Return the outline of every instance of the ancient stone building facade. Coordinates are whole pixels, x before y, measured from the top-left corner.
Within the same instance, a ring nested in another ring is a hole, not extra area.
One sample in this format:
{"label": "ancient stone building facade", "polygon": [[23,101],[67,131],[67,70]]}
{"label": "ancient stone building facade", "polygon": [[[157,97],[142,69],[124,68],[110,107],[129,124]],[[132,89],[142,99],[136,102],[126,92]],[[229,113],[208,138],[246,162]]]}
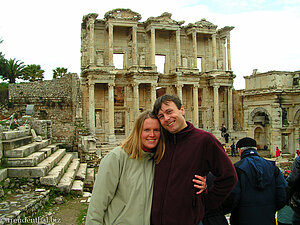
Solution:
{"label": "ancient stone building facade", "polygon": [[79,78],[77,74],[67,74],[61,78],[57,78],[52,80],[40,81],[25,83],[9,84],[9,100],[10,106],[9,111],[10,115],[14,114],[17,119],[26,114],[27,105],[33,105],[34,112],[31,116],[40,120],[51,120],[52,132],[54,142],[60,142],[69,146],[74,145],[75,131],[76,128],[74,124],[77,118],[81,118],[82,116],[81,94]]}
{"label": "ancient stone building facade", "polygon": [[294,153],[299,147],[300,110],[300,88],[299,81],[300,71],[293,72],[273,71],[262,73],[257,73],[255,70],[251,76],[244,77],[246,81],[246,89],[242,92],[243,104],[243,127],[247,135],[256,139],[260,148],[266,146],[269,148],[274,156],[276,146],[282,149],[283,153]]}
{"label": "ancient stone building facade", "polygon": [[[83,17],[81,28],[81,77],[83,105],[83,118],[92,133],[102,141],[114,141],[117,133],[128,134],[137,115],[147,109],[151,109],[156,98],[164,93],[177,94],[182,100],[186,111],[185,118],[197,127],[212,131],[217,137],[221,136],[219,130],[223,123],[229,131],[233,131],[233,80],[235,76],[231,70],[230,43],[230,31],[234,28],[229,26],[218,29],[216,25],[204,19],[184,26],[184,21],[176,21],[172,19],[170,13],[164,13],[160,16],[148,18],[145,22],[140,22],[141,15],[128,9],[116,9],[106,13],[103,19],[98,19],[98,14],[88,14]],[[117,56],[121,57],[121,66],[117,66]],[[158,65],[162,58],[164,68],[160,69]],[[235,121],[238,127],[242,126],[239,121]]]}

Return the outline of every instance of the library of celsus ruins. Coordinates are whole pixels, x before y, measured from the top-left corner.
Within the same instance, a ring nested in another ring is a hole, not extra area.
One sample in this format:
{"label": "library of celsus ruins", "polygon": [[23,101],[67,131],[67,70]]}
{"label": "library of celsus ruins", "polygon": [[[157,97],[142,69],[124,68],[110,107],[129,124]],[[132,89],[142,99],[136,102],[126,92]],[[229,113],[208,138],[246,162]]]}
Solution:
{"label": "library of celsus ruins", "polygon": [[[186,112],[185,117],[197,127],[210,131],[221,140],[220,127],[225,126],[230,136],[231,141],[247,135],[256,138],[260,147],[272,150],[277,146],[290,153],[299,148],[300,104],[299,89],[299,72],[274,73],[268,72],[269,78],[255,73],[246,79],[246,91],[233,91],[233,83],[235,76],[232,70],[231,65],[230,32],[234,27],[228,26],[218,29],[217,26],[205,19],[184,26],[184,21],[174,21],[170,12],[156,17],[151,17],[142,22],[140,14],[129,9],[116,9],[106,13],[103,19],[98,19],[98,14],[93,13],[83,16],[81,28],[81,74],[83,118],[90,130],[99,140],[110,142],[115,140],[117,134],[128,134],[137,115],[147,109],[151,109],[156,98],[164,94],[176,94],[181,98]],[[288,92],[280,90],[285,88],[292,89]],[[282,115],[286,117],[287,122],[283,123]],[[276,80],[282,75],[281,82]]]}
{"label": "library of celsus ruins", "polygon": [[[230,131],[233,127],[232,102],[233,74],[231,70],[230,49],[230,32],[234,27],[227,27],[217,30],[217,26],[204,19],[193,24],[182,26],[185,21],[176,21],[172,19],[170,13],[164,13],[160,16],[148,18],[145,22],[139,22],[141,15],[128,9],[117,9],[106,13],[103,20],[96,19],[98,14],[90,14],[83,17],[82,30],[82,70],[83,100],[84,116],[90,129],[98,137],[104,140],[114,140],[115,136],[114,131],[128,133],[137,114],[147,109],[151,109],[157,96],[165,93],[176,94],[182,99],[186,112],[186,119],[203,129],[219,130],[221,124],[226,124]],[[115,58],[121,56],[122,65],[119,69],[115,65]],[[161,71],[156,64],[157,60],[163,60],[163,67]]]}

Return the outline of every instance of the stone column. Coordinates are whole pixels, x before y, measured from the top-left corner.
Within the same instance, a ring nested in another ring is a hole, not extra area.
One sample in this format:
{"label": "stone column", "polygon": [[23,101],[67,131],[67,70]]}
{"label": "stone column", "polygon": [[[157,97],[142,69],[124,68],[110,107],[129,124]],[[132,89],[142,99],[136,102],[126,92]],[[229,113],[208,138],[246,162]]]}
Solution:
{"label": "stone column", "polygon": [[151,65],[154,66],[155,66],[155,28],[151,28]]}
{"label": "stone column", "polygon": [[176,57],[177,61],[177,67],[181,67],[181,51],[180,36],[180,29],[176,30],[176,41],[177,55],[177,59]]}
{"label": "stone column", "polygon": [[228,90],[228,127],[229,131],[232,131],[233,129],[233,108],[232,93],[232,87],[229,87]]}
{"label": "stone column", "polygon": [[137,66],[137,26],[133,26],[132,29],[132,60],[133,66]]}
{"label": "stone column", "polygon": [[108,52],[108,56],[109,66],[113,66],[114,65],[113,62],[113,25],[110,23],[108,23],[108,49],[109,47]]}
{"label": "stone column", "polygon": [[151,83],[151,107],[153,107],[156,99],[156,90],[157,84],[155,83]]}
{"label": "stone column", "polygon": [[[128,137],[131,129],[131,117],[130,113],[131,113],[129,101],[129,97],[130,99],[132,95],[131,88],[130,86],[126,85],[125,88],[125,97],[124,101],[125,100],[124,104],[125,108],[125,137]],[[131,101],[130,102],[131,104]]]}
{"label": "stone column", "polygon": [[136,118],[139,114],[139,84],[137,83],[132,84],[133,86],[133,99],[134,97],[133,101],[134,103],[133,107],[134,117]]}
{"label": "stone column", "polygon": [[182,92],[183,84],[177,84],[175,85],[177,89],[177,95],[181,101],[182,103]]}
{"label": "stone column", "polygon": [[212,47],[213,63],[213,69],[216,70],[217,68],[217,58],[216,43],[216,34],[212,34]]}
{"label": "stone column", "polygon": [[196,34],[197,34],[195,29],[193,29],[192,34],[193,48],[193,52],[194,64],[193,68],[197,68],[197,39]]}
{"label": "stone column", "polygon": [[193,89],[193,108],[194,106],[193,111],[193,122],[194,126],[198,128],[199,126],[199,116],[198,99],[198,90],[199,86],[198,84],[194,84]]}
{"label": "stone column", "polygon": [[109,142],[110,142],[115,140],[114,127],[114,83],[109,83],[108,86],[108,113],[109,131],[109,138],[108,136]]}
{"label": "stone column", "polygon": [[94,65],[95,62],[94,57],[95,50],[94,43],[94,23],[96,19],[96,16],[90,16],[88,21],[89,37],[89,63],[90,65]]}
{"label": "stone column", "polygon": [[228,66],[228,70],[230,71],[232,70],[231,65],[231,54],[230,39],[230,33],[228,33],[227,38],[227,54]]}
{"label": "stone column", "polygon": [[89,127],[90,131],[94,136],[95,132],[95,103],[94,88],[94,84],[90,79],[89,82]]}
{"label": "stone column", "polygon": [[219,86],[215,85],[213,86],[214,90],[214,129],[217,130],[218,130],[219,126],[219,94],[218,92]]}
{"label": "stone column", "polygon": [[299,143],[299,129],[300,128],[296,127],[294,133],[295,131],[294,136],[294,152],[290,152],[290,153],[294,153],[295,155],[296,151],[296,150],[300,150]]}

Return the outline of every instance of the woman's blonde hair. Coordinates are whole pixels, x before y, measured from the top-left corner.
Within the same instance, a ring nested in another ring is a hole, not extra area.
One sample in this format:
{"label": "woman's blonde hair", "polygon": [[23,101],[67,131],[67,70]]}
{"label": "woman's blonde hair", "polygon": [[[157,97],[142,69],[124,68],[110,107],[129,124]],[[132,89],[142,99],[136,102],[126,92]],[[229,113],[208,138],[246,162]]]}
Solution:
{"label": "woman's blonde hair", "polygon": [[[122,145],[122,147],[129,156],[134,159],[140,159],[141,157],[141,150],[142,152],[141,145],[142,147],[141,139],[141,135],[143,127],[144,121],[149,118],[156,119],[158,120],[156,116],[149,110],[148,110],[144,112],[140,114],[140,115],[135,122],[133,130],[131,131],[129,135],[124,141]],[[165,150],[165,144],[164,140],[162,127],[160,125],[160,138],[156,148],[156,151],[154,157],[156,161],[156,164],[158,164],[162,158]]]}

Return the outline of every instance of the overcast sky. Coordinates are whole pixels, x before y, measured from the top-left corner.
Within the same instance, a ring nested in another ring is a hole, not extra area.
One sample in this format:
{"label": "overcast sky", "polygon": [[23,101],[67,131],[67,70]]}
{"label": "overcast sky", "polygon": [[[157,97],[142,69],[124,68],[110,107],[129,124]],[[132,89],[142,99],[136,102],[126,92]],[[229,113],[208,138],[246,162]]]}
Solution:
{"label": "overcast sky", "polygon": [[231,45],[232,67],[233,71],[236,76],[234,83],[235,89],[245,89],[244,77],[252,74],[253,69],[258,69],[258,72],[266,72],[271,70],[288,71],[296,71],[300,69],[300,0],[174,0],[128,1],[120,0],[116,1],[112,0],[107,1],[101,0],[53,0],[49,1],[43,0],[12,0],[0,2],[0,38],[4,41],[0,46],[0,51],[4,54],[6,59],[15,58],[27,64],[39,64],[45,72],[45,80],[52,79],[52,70],[58,67],[68,68],[68,72],[73,72],[80,75],[80,28],[83,15],[90,13],[99,13],[98,19],[103,19],[105,13],[116,8],[128,8],[142,15],[141,23],[151,16],[157,17],[164,12],[172,13],[172,19],[179,21],[185,20],[185,25],[199,21],[203,18],[217,25],[219,29],[225,26],[232,26],[236,27],[231,31]]}

